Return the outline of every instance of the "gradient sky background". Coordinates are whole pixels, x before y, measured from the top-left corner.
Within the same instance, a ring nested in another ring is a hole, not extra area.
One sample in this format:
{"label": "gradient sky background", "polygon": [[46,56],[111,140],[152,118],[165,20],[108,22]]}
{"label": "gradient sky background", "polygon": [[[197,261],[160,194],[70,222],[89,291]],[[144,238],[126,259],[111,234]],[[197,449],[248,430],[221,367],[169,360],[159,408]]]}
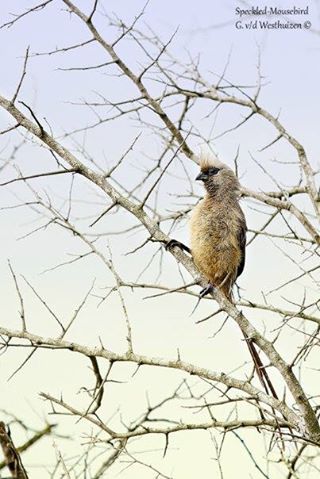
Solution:
{"label": "gradient sky background", "polygon": [[[221,74],[229,56],[228,79],[236,83],[251,84],[256,81],[259,50],[265,83],[259,102],[275,115],[281,112],[281,120],[305,147],[313,165],[319,167],[319,130],[320,34],[311,30],[261,31],[236,30],[235,7],[246,8],[243,2],[199,0],[195,2],[150,0],[141,26],[148,23],[164,41],[179,27],[171,49],[182,62],[190,55],[201,54],[201,71]],[[45,274],[40,273],[68,258],[67,254],[84,251],[81,244],[61,230],[48,230],[16,242],[37,224],[36,215],[26,208],[0,211],[2,256],[0,274],[2,325],[12,328],[19,327],[16,294],[8,271],[7,260],[36,287],[63,318],[69,318],[96,277],[96,291],[111,283],[111,278],[97,259]],[[222,341],[208,340],[217,326],[206,323],[198,327],[194,322],[211,309],[206,303],[199,308],[199,317],[189,318],[194,301],[176,296],[163,298],[157,303],[142,300],[145,294],[126,295],[137,348],[141,352],[155,356],[174,356],[178,346],[184,359],[204,366],[214,359],[214,369],[228,371],[248,359],[235,324],[227,323]],[[27,76],[19,98],[31,105],[40,117],[46,119],[57,136],[92,122],[94,116],[87,109],[69,104],[84,98],[94,98],[94,90],[116,99],[131,88],[127,83],[99,72],[65,72],[58,69],[85,64],[92,65],[106,60],[99,48],[90,46],[69,55],[38,56],[30,58]],[[49,407],[37,397],[41,390],[59,396],[62,390],[66,398],[83,403],[78,387],[93,385],[87,361],[68,353],[37,352],[24,369],[8,382],[7,378],[27,355],[24,350],[12,350],[0,357],[1,379],[1,407],[24,419],[29,425],[40,427]],[[21,71],[25,50],[29,44],[31,52],[43,52],[85,40],[89,37],[80,22],[66,12],[63,3],[57,0],[46,9],[22,19],[12,27],[0,30],[2,68],[0,93],[8,98],[13,94]],[[274,189],[272,181],[264,176],[250,158],[250,152],[285,185],[294,184],[299,170],[271,162],[275,158],[285,161],[295,160],[294,152],[283,143],[263,153],[257,151],[274,137],[274,129],[259,119],[230,134],[215,141],[214,146],[220,157],[231,165],[239,144],[241,180],[244,185],[257,190]],[[261,300],[260,291],[272,289],[275,279],[280,282],[294,273],[295,269],[269,241],[261,239],[248,250],[248,263],[240,283],[249,298]],[[118,350],[124,347],[124,326],[117,298],[113,296],[106,305],[96,310],[97,300],[91,299],[68,336],[75,341],[96,344],[98,334],[109,348]],[[166,462],[167,471],[176,479],[193,479],[200,469],[204,479],[214,476],[213,451],[201,432],[188,437],[176,436]],[[136,125],[126,120],[106,124],[90,132],[85,138],[86,149],[101,163],[105,160],[111,164],[123,153],[139,130]],[[130,382],[120,392],[113,391],[104,417],[110,416],[121,403],[129,417],[145,399],[145,376],[130,379],[131,370],[119,368],[119,377]],[[143,254],[124,258],[124,252],[138,244],[141,235],[121,239],[109,237],[118,269],[133,278],[152,249],[146,248]],[[245,477],[257,477],[254,466],[235,438],[227,440],[224,458],[225,478],[238,477],[239,467],[245,472]],[[130,157],[130,166],[120,171],[118,180],[128,185],[137,178],[136,164],[145,153],[160,152],[160,143],[149,131],[144,131],[137,149]],[[84,225],[88,214],[103,207],[105,199],[81,179],[76,187],[75,215],[81,217]],[[32,143],[19,152],[18,164],[26,175],[54,167],[49,155]],[[27,323],[32,331],[49,336],[57,330],[25,286]],[[54,450],[51,439],[46,439],[26,456],[26,465],[34,479],[44,478],[44,472],[32,467],[41,458],[49,465],[53,463]],[[107,12],[129,22],[144,7],[145,1],[100,1]],[[66,196],[70,183],[67,178],[37,180],[36,189],[50,192],[58,204]],[[66,426],[60,430],[61,434],[71,431],[79,442],[65,441],[63,453],[70,456],[76,453],[85,425],[66,420]],[[150,388],[150,397],[170,391],[176,380],[168,371],[159,371]],[[29,195],[21,184],[0,191],[0,207],[17,204],[17,197],[26,202]],[[11,13],[21,12],[34,3],[26,0],[13,1],[3,0],[0,9],[1,23],[8,21]],[[316,1],[299,1],[294,4],[302,8],[309,6],[309,17],[292,17],[294,21],[310,21],[314,29],[320,31],[319,9]],[[215,135],[234,124],[243,112],[227,107],[217,120]],[[131,224],[127,215],[106,219],[100,230],[106,232]],[[177,285],[176,262],[168,257],[162,279],[163,283]],[[0,137],[1,159],[6,159],[22,137]],[[210,124],[204,117],[209,110],[199,108],[192,119],[204,134],[209,134]],[[126,42],[118,49],[134,69],[139,61],[131,44]],[[262,457],[265,447],[254,431],[246,431],[243,435]],[[250,227],[257,226],[262,220],[244,204]],[[304,279],[294,290],[287,287],[286,293],[300,298],[307,283]],[[96,22],[109,40],[115,35],[100,16]],[[291,1],[273,2],[254,2],[260,6],[293,7]],[[164,196],[167,202],[177,187],[173,179],[169,178]],[[296,343],[283,341],[283,354],[288,356],[295,351]],[[185,226],[177,232],[179,237],[188,243],[188,232]],[[1,130],[8,125],[8,116],[0,110]],[[14,177],[14,169],[6,168],[2,181]],[[76,1],[79,7],[89,11],[90,1]],[[136,477],[131,470],[122,475],[123,479]],[[308,379],[316,384],[315,373],[310,370]],[[76,147],[68,137],[63,143],[71,148]],[[192,141],[193,146],[198,152],[203,144]],[[261,325],[263,319],[249,313]],[[145,446],[151,449],[160,446],[156,443]],[[190,171],[196,174],[196,166],[190,165]],[[129,409],[126,403],[129,394],[131,399]],[[84,141],[83,135],[78,135],[78,141]],[[84,198],[92,204],[80,203]],[[310,290],[310,297],[319,293]],[[105,477],[117,477],[115,472]]]}

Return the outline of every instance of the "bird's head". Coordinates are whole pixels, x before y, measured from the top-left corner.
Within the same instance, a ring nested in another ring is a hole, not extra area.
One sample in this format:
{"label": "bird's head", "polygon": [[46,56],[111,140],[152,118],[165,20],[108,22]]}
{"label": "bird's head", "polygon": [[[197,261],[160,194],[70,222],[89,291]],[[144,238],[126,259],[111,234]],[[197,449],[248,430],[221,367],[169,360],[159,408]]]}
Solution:
{"label": "bird's head", "polygon": [[214,156],[203,155],[200,160],[200,167],[201,171],[195,180],[203,181],[205,187],[208,193],[213,196],[222,196],[239,195],[240,185],[238,179],[232,170],[225,164],[221,162]]}

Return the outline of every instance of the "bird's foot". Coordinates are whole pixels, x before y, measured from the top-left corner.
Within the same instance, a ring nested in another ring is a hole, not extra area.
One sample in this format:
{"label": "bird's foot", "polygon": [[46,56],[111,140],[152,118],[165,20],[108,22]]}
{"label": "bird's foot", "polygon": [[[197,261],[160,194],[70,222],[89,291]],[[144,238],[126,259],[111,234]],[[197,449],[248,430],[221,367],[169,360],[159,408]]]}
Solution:
{"label": "bird's foot", "polygon": [[182,243],[174,239],[171,239],[170,242],[169,240],[165,246],[166,251],[167,250],[174,247],[178,247],[183,250],[191,254],[191,249]]}
{"label": "bird's foot", "polygon": [[213,292],[215,288],[214,287],[211,283],[208,283],[208,285],[200,291],[199,295],[201,299],[202,298],[206,296],[206,295],[211,293]]}
{"label": "bird's foot", "polygon": [[200,291],[199,296],[199,297],[195,306],[193,310],[192,311],[191,315],[194,313],[198,306],[202,298],[208,294],[213,292],[215,288],[214,287],[211,283],[208,283],[208,285]]}

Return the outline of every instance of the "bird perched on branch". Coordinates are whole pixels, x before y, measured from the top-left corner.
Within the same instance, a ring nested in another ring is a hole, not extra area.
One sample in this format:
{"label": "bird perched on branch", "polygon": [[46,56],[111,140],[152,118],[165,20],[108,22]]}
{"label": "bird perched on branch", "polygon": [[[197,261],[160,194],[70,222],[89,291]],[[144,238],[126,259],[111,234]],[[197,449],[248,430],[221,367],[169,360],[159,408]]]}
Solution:
{"label": "bird perched on branch", "polygon": [[[243,271],[245,263],[246,231],[247,231],[245,216],[239,204],[240,190],[240,184],[234,172],[225,164],[219,161],[216,157],[208,156],[202,156],[200,163],[200,173],[195,179],[202,181],[206,190],[206,195],[193,210],[190,223],[191,237],[191,249],[176,240],[169,241],[167,248],[178,246],[191,253],[195,264],[204,277],[208,280],[208,285],[200,293],[200,298],[213,291],[214,287],[218,289],[232,302],[232,288],[236,280]],[[277,395],[255,347],[250,338],[243,332],[259,378],[266,392],[270,391],[276,399]]]}
{"label": "bird perched on branch", "polygon": [[243,272],[245,261],[246,229],[246,223],[244,215],[239,205],[240,185],[236,176],[230,168],[215,157],[203,156],[200,162],[201,173],[195,179],[203,182],[206,190],[206,195],[193,210],[190,224],[191,234],[191,250],[183,244],[171,239],[167,246],[179,246],[191,253],[194,261],[199,270],[208,281],[208,286],[201,291],[200,298],[217,288],[230,300],[232,300],[232,288],[237,278]]}
{"label": "bird perched on branch", "polygon": [[190,224],[191,230],[191,250],[194,261],[199,270],[209,281],[208,287],[203,290],[200,295],[205,295],[214,287],[218,288],[230,301],[232,297],[232,288],[237,278],[243,272],[245,261],[246,229],[246,223],[244,215],[239,205],[240,185],[236,176],[230,168],[213,157],[202,157],[200,165],[201,171],[196,180],[203,181],[206,191],[206,197],[194,208]]}

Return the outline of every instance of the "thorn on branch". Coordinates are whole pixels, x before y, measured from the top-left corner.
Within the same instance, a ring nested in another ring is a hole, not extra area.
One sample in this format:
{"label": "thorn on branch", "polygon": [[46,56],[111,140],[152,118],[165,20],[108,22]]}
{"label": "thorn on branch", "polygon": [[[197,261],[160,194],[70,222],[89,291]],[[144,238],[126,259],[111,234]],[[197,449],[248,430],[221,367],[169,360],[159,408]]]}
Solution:
{"label": "thorn on branch", "polygon": [[11,101],[12,105],[14,104],[17,98],[23,82],[26,72],[27,63],[29,56],[29,49],[30,47],[28,45],[26,52],[24,61],[22,74],[16,90],[13,97]]}
{"label": "thorn on branch", "polygon": [[87,19],[87,23],[90,24],[88,23],[92,23],[92,18],[94,14],[96,11],[97,6],[98,2],[98,0],[95,0],[94,5],[92,11]]}
{"label": "thorn on branch", "polygon": [[40,130],[40,138],[42,138],[43,137],[45,132],[43,127],[37,118],[32,110],[25,102],[21,101],[18,102],[20,103],[28,109],[33,119],[34,119],[38,126]]}

